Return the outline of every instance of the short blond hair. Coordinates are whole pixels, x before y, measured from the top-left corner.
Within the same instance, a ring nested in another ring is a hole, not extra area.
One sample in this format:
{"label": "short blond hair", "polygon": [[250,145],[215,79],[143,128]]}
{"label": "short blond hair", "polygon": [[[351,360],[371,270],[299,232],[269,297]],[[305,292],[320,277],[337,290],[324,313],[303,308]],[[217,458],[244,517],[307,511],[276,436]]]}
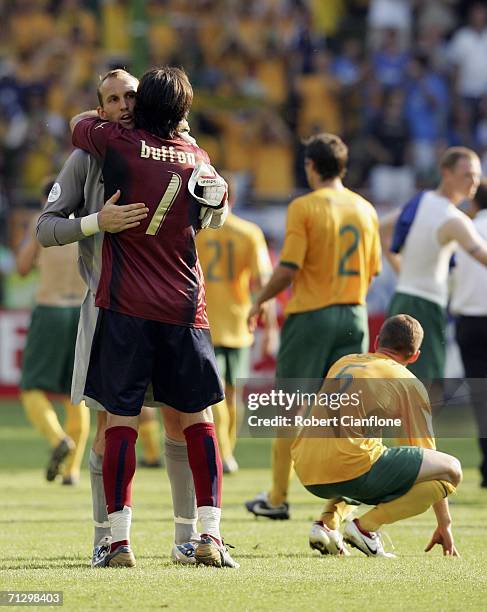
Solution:
{"label": "short blond hair", "polygon": [[100,76],[99,82],[97,88],[97,96],[100,106],[103,106],[103,100],[101,92],[101,87],[105,81],[111,78],[117,78],[121,76],[127,76],[134,79],[134,80],[138,81],[137,77],[134,76],[124,69],[119,68],[108,71],[104,76]]}
{"label": "short blond hair", "polygon": [[460,159],[478,159],[478,155],[473,150],[466,147],[458,146],[448,148],[441,156],[439,165],[441,169],[447,169],[452,170]]}

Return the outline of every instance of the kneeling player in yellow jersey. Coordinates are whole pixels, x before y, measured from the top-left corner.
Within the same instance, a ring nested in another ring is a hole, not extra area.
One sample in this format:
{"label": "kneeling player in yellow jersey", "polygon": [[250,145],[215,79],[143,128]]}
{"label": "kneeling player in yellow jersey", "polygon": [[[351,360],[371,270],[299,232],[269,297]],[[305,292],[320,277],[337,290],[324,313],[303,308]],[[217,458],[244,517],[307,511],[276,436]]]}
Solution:
{"label": "kneeling player in yellow jersey", "polygon": [[[320,520],[315,523],[311,532],[310,544],[325,554],[348,554],[343,539],[369,556],[394,556],[384,551],[379,531],[381,526],[423,513],[432,505],[438,524],[426,551],[438,543],[442,546],[444,555],[458,555],[453,539],[447,496],[454,493],[462,478],[461,463],[452,456],[436,451],[431,426],[431,409],[425,388],[406,367],[418,358],[423,332],[419,322],[407,315],[397,315],[386,320],[381,329],[376,344],[376,353],[356,354],[343,357],[332,366],[319,393],[338,385],[335,379],[343,379],[340,390],[350,396],[357,391],[362,397],[357,408],[341,408],[336,416],[338,425],[332,432],[321,430],[321,435],[304,428],[293,445],[292,454],[297,475],[307,490],[319,497],[329,500]],[[409,445],[387,448],[380,438],[364,437],[364,430],[348,424],[354,416],[363,422],[371,416],[400,419]],[[351,508],[350,503],[376,506],[359,518],[345,523],[343,538],[338,529],[340,522]],[[314,406],[310,414],[323,417],[324,407]]]}

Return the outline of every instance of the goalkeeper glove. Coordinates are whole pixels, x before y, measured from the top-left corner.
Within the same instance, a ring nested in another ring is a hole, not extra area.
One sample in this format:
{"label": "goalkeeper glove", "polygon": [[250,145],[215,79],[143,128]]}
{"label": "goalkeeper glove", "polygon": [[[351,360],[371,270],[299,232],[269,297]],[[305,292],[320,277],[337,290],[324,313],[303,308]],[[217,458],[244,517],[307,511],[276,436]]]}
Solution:
{"label": "goalkeeper glove", "polygon": [[201,204],[200,219],[202,229],[209,227],[215,229],[222,226],[228,213],[228,186],[226,182],[216,171],[211,165],[202,161],[196,165],[188,183],[188,188],[191,194]]}

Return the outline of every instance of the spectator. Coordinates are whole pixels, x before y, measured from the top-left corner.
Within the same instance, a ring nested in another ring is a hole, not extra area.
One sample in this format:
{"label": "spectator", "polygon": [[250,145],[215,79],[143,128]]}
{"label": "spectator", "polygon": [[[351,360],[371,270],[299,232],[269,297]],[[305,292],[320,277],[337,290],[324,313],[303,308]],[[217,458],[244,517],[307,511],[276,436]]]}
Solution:
{"label": "spectator", "polygon": [[375,52],[372,58],[372,65],[376,77],[382,86],[387,88],[400,86],[404,79],[409,59],[409,54],[401,49],[399,39],[399,32],[395,29],[388,29],[383,32],[382,39],[379,49]]}
{"label": "spectator", "polygon": [[487,6],[483,3],[476,3],[471,8],[468,15],[468,25],[457,31],[452,40],[449,49],[449,58],[456,71],[455,75],[456,79],[455,89],[462,99],[470,108],[472,112],[472,128],[478,119],[480,110],[480,105],[482,97],[487,94]]}
{"label": "spectator", "polygon": [[414,192],[414,174],[408,163],[409,128],[404,113],[404,93],[399,89],[391,91],[386,98],[383,111],[372,122],[367,142],[367,147],[374,165],[371,172],[370,179],[372,201],[375,206],[385,206],[398,205],[408,200]]}
{"label": "spectator", "polygon": [[406,104],[406,113],[412,140],[412,154],[413,164],[417,172],[426,175],[434,168],[436,161],[437,146],[446,138],[446,122],[448,109],[449,95],[445,80],[430,69],[428,58],[422,55],[417,55],[410,62],[408,68],[408,76]]}

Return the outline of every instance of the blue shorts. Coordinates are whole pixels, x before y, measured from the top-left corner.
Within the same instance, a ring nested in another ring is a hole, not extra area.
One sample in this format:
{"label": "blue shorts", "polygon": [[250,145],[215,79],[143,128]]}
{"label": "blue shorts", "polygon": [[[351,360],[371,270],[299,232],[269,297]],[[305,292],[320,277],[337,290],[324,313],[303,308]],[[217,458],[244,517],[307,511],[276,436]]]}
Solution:
{"label": "blue shorts", "polygon": [[100,403],[111,413],[124,416],[137,416],[140,412],[147,388],[152,385],[153,399],[185,413],[195,413],[221,401],[224,397],[209,330],[182,326],[144,319],[100,308],[91,350],[84,394]]}

